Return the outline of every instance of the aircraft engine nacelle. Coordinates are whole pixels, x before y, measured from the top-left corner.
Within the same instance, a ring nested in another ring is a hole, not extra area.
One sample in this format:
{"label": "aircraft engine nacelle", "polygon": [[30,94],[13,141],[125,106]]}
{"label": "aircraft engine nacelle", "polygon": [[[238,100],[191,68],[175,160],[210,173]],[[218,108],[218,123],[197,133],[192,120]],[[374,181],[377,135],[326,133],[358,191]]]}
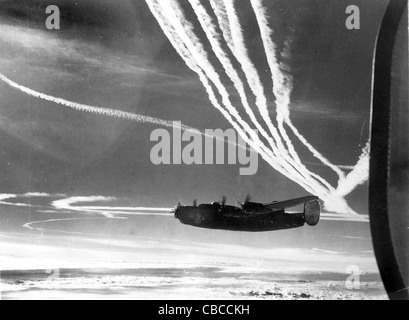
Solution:
{"label": "aircraft engine nacelle", "polygon": [[311,226],[315,226],[319,223],[320,219],[320,204],[318,200],[314,200],[316,201],[312,201],[305,204],[304,209],[305,220],[308,225]]}

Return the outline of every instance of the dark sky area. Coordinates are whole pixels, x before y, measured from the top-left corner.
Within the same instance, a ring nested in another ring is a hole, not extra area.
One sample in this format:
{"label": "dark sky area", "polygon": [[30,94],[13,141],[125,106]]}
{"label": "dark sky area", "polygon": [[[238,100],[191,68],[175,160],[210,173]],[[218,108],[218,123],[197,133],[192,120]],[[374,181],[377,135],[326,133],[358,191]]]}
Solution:
{"label": "dark sky area", "polygon": [[[199,129],[228,128],[232,127],[211,104],[205,91],[197,76],[187,67],[166,38],[145,2],[141,0],[26,0],[0,0],[0,72],[19,84],[50,95],[85,104],[122,110],[168,120],[175,120]],[[201,202],[211,202],[226,194],[231,204],[251,193],[255,201],[263,202],[307,195],[307,191],[274,170],[260,158],[258,174],[251,176],[239,176],[239,165],[214,165],[192,166],[180,165],[154,166],[150,160],[150,151],[154,144],[149,138],[156,126],[78,112],[28,96],[0,82],[0,194],[20,194],[35,192],[73,196],[112,196],[122,200],[125,205],[163,207],[172,207],[180,200],[189,204],[195,197]],[[387,0],[281,0],[268,2],[268,9],[277,31],[273,39],[280,45],[290,33],[293,38],[289,63],[294,80],[292,99],[292,119],[306,139],[336,165],[355,165],[369,136],[372,58],[376,34]],[[358,188],[347,198],[353,208],[363,214],[367,214],[367,185]],[[240,5],[240,14],[247,39],[257,38],[258,31],[247,4]],[[61,13],[61,30],[47,30],[44,23],[46,18],[45,9],[50,4],[59,6]],[[367,242],[370,236],[367,227],[326,221],[326,231],[343,235],[347,229],[356,234],[361,227]],[[345,8],[353,3],[361,9],[361,30],[347,30]],[[305,150],[298,146],[309,168],[335,184],[335,177]],[[262,53],[258,40],[248,48],[256,62]],[[171,232],[184,232],[172,222]],[[292,231],[279,242],[300,234]],[[3,212],[17,210],[0,204]],[[149,217],[145,219],[143,225],[153,226]],[[322,239],[306,231],[313,238],[319,243]],[[240,236],[233,235],[231,239],[240,242]],[[158,222],[159,226],[167,225],[167,221]],[[27,222],[20,215],[18,222]],[[208,238],[203,231],[202,239]]]}

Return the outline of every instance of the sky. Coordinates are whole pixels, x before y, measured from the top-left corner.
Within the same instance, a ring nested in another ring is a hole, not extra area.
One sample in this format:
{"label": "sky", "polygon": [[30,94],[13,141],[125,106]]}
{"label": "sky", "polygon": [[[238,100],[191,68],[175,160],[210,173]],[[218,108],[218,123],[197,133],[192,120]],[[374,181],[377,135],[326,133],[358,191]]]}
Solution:
{"label": "sky", "polygon": [[[224,243],[248,243],[263,246],[274,241],[276,246],[301,247],[320,246],[324,249],[364,252],[371,249],[369,227],[365,222],[325,221],[316,229],[290,231],[273,235],[252,235],[217,233],[185,228],[168,217],[152,216],[129,218],[130,207],[170,208],[179,202],[190,203],[196,198],[201,202],[212,202],[226,195],[230,203],[244,199],[249,192],[255,201],[264,202],[300,197],[309,194],[301,186],[276,171],[260,157],[258,172],[252,176],[239,176],[239,165],[152,165],[150,154],[155,142],[150,141],[150,134],[160,126],[81,112],[32,97],[0,81],[0,216],[3,232],[36,232],[22,227],[25,223],[51,219],[56,215],[71,218],[80,213],[108,218],[113,214],[109,209],[79,210],[56,205],[55,201],[78,197],[80,205],[126,207],[125,214],[135,225],[126,224],[110,231],[114,235],[126,234],[159,235],[206,242],[215,239]],[[185,125],[200,129],[231,129],[231,124],[213,107],[205,90],[197,75],[189,69],[174,49],[145,2],[141,0],[85,0],[81,1],[61,0],[0,0],[0,73],[18,84],[39,92],[83,104],[114,109],[171,121],[180,121]],[[332,163],[341,166],[355,166],[369,138],[372,57],[376,35],[387,1],[379,0],[325,0],[269,1],[266,8],[275,28],[273,38],[279,49],[284,47],[285,38],[291,37],[291,54],[286,60],[294,80],[291,98],[291,119],[303,136]],[[248,5],[242,5],[238,10],[251,58],[266,83],[269,76],[262,63],[263,52],[258,27]],[[295,142],[299,154],[308,168],[336,186],[336,176],[300,144]],[[359,214],[367,215],[367,184],[362,184],[347,196],[348,204]],[[348,30],[345,26],[345,7],[355,3],[361,10],[361,30]],[[51,4],[59,6],[61,13],[61,30],[47,30],[45,8]],[[70,231],[91,226],[85,220],[58,224],[59,231]],[[97,233],[108,226],[95,226],[92,231]],[[187,17],[194,19],[193,12],[187,11]],[[272,104],[274,97],[270,94],[267,101]]]}

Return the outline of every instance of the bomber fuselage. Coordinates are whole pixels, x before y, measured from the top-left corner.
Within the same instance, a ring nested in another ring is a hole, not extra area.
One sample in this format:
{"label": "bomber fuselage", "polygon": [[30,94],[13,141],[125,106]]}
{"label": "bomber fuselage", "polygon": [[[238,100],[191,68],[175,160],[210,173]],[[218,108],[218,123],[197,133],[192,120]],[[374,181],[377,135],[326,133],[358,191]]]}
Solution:
{"label": "bomber fuselage", "polygon": [[175,210],[175,217],[183,224],[201,228],[234,231],[254,232],[271,231],[302,227],[306,223],[304,213],[292,214],[288,214],[283,210],[271,211],[273,210],[265,210],[257,213],[245,211],[241,208],[230,206],[222,206],[219,204],[204,204],[197,206],[178,206]]}

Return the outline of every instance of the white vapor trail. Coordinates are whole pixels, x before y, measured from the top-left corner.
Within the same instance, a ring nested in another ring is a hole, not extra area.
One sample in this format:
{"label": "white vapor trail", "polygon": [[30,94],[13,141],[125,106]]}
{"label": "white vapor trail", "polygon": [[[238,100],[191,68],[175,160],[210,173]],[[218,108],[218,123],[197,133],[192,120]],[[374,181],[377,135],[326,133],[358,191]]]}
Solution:
{"label": "white vapor trail", "polygon": [[[177,33],[184,44],[186,44],[193,54],[192,55],[195,60],[209,77],[218,89],[223,98],[223,102],[229,111],[235,115],[237,115],[237,110],[232,105],[229,99],[229,95],[225,86],[221,83],[216,71],[210,62],[206,52],[202,45],[200,44],[200,40],[193,31],[193,27],[185,18],[182,11],[175,0],[161,2],[164,14],[173,24],[177,28]],[[282,156],[276,157],[277,163],[286,169],[285,174],[300,184],[308,186],[308,180],[303,179],[302,175],[291,167],[286,161],[282,160],[286,158]],[[235,117],[241,125],[248,130],[249,126],[246,122],[243,125],[243,120],[238,116]],[[175,17],[172,13],[172,9],[175,14],[179,19],[175,21]],[[261,85],[257,88],[262,90]],[[184,20],[183,24],[179,23]]]}
{"label": "white vapor trail", "polygon": [[[187,131],[195,133],[221,141],[225,141],[223,137],[221,137],[203,132],[195,128],[184,125],[177,122],[165,120],[161,119],[118,110],[107,108],[91,106],[70,101],[42,93],[39,92],[18,84],[1,73],[0,74],[0,80],[13,88],[18,90],[33,97],[58,104],[59,105],[67,107],[74,110],[121,119],[142,123],[148,123],[170,128],[177,128],[183,131]],[[246,150],[247,147],[229,140],[228,143]]]}
{"label": "white vapor trail", "polygon": [[[197,42],[192,42],[189,37],[194,35],[191,31],[188,37],[187,30],[183,27],[189,24],[184,20],[182,25],[178,20],[175,11],[177,8],[171,6],[168,1],[146,0],[147,3],[162,29],[178,53],[184,60],[188,67],[197,73],[205,88],[208,93],[211,102],[223,115],[231,124],[246,142],[253,147],[254,150],[258,151],[265,161],[282,174],[297,182],[310,192],[314,191],[309,185],[292,176],[292,174],[282,168],[278,158],[271,156],[271,152],[265,152],[266,148],[260,140],[257,135],[252,135],[250,140],[247,136],[247,133],[251,134],[254,130],[247,131],[243,131],[240,125],[234,121],[231,115],[235,114],[239,122],[242,122],[235,109],[230,103],[228,94],[225,88],[220,82],[219,77],[207,60],[206,54],[197,37]],[[220,94],[222,95],[225,108],[220,105],[209,79],[211,77]],[[246,125],[247,129],[250,126]]]}
{"label": "white vapor trail", "polygon": [[[207,76],[196,62],[188,49],[179,38],[175,30],[162,13],[162,8],[157,0],[146,0],[147,3],[152,13],[156,18],[162,29],[175,49],[185,62],[188,67],[198,75],[209,96],[209,98],[212,103],[233,126],[247,143],[249,140],[246,133],[234,122],[230,114],[220,105],[210,82]],[[253,134],[252,139],[258,139]],[[261,146],[255,150],[260,151]],[[250,135],[253,131],[251,129],[249,133]],[[264,151],[260,153],[264,156]]]}
{"label": "white vapor trail", "polygon": [[276,55],[277,49],[272,39],[273,30],[269,26],[266,10],[262,3],[263,0],[251,0],[252,5],[258,21],[260,28],[263,42],[266,50],[266,54],[271,71],[274,84],[273,91],[277,100],[278,115],[282,112],[280,122],[285,122],[297,137],[311,152],[314,156],[338,174],[339,178],[339,184],[335,193],[332,189],[333,194],[343,197],[352,192],[357,186],[366,182],[369,176],[369,144],[365,147],[358,163],[350,174],[346,177],[339,167],[333,164],[314,148],[301,134],[293,124],[290,118],[290,98],[292,87],[292,81],[291,76],[288,76],[278,61]]}
{"label": "white vapor trail", "polygon": [[[277,59],[277,48],[272,39],[273,31],[269,26],[266,10],[262,4],[262,0],[250,0],[255,13],[260,28],[262,40],[265,48],[267,60],[271,72],[273,84],[273,92],[276,98],[277,120],[282,134],[289,148],[290,153],[300,166],[303,166],[303,170],[308,170],[302,163],[293,145],[284,128],[284,122],[289,125],[293,132],[300,140],[312,153],[316,157],[326,165],[332,169],[338,174],[340,179],[344,176],[343,172],[320,154],[316,149],[312,147],[293,125],[290,119],[290,98],[293,85],[291,76],[288,75],[287,72],[283,72],[283,67]],[[328,187],[331,188],[327,182],[316,174],[311,173],[314,177],[318,179]]]}
{"label": "white vapor trail", "polygon": [[212,45],[214,52],[221,63],[227,74],[233,83],[238,92],[246,112],[259,131],[263,136],[263,137],[269,141],[270,145],[274,145],[273,139],[271,138],[257,120],[256,116],[251,108],[247,98],[243,82],[240,77],[237,71],[234,67],[227,53],[223,49],[223,44],[217,32],[214,22],[204,7],[199,0],[188,0],[196,13],[200,23],[207,36],[207,37]]}
{"label": "white vapor trail", "polygon": [[[266,8],[261,0],[250,0],[259,29],[268,67],[271,73],[272,88],[267,88],[263,82],[255,62],[251,59],[239,15],[237,0],[210,0],[209,5],[204,5],[204,0],[187,0],[210,45],[205,44],[196,32],[197,27],[185,10],[190,10],[181,4],[181,0],[146,0],[147,5],[163,31],[177,52],[191,70],[197,74],[207,93],[212,104],[226,119],[248,145],[260,154],[263,159],[273,168],[302,187],[307,191],[318,196],[324,201],[326,209],[339,213],[355,214],[344,198],[369,178],[369,143],[365,148],[357,164],[350,168],[351,172],[347,175],[337,166],[333,164],[308,142],[291,121],[290,115],[291,98],[293,82],[289,66],[280,60],[277,46],[273,40],[274,31],[270,25]],[[13,88],[33,97],[54,103],[75,110],[143,123],[148,123],[171,128],[177,128],[224,141],[224,138],[208,134],[179,123],[108,108],[104,108],[77,103],[35,91],[19,84],[0,73],[0,80]],[[142,215],[146,212],[159,215],[166,215],[165,208],[141,208],[73,205],[75,204],[99,201],[112,201],[112,198],[98,197],[74,197],[53,202],[53,206],[58,210],[81,211],[85,213],[99,213],[111,218],[118,214],[129,214]],[[301,159],[291,138],[296,138],[305,146],[314,157],[337,174],[339,179],[337,187],[332,186],[326,179],[308,169]],[[281,57],[290,56],[291,39],[287,39]],[[274,103],[269,102],[265,90],[271,90],[275,97]],[[276,108],[276,123],[270,118],[271,106]],[[10,198],[14,195],[0,195],[0,201]],[[235,105],[233,97],[238,95],[240,99],[239,105]],[[232,83],[233,87],[225,85],[226,79]],[[228,141],[236,146],[247,149],[247,147]],[[245,116],[239,112],[239,107],[245,111]],[[217,66],[213,63],[214,57],[218,60]],[[261,133],[260,137],[253,127]],[[254,101],[255,106],[251,105],[250,101]]]}
{"label": "white vapor trail", "polygon": [[59,210],[84,211],[90,212],[97,211],[105,211],[114,212],[129,213],[137,211],[152,212],[160,212],[162,213],[171,211],[169,208],[139,207],[128,207],[106,206],[91,206],[77,205],[79,204],[101,202],[110,202],[118,199],[113,197],[95,196],[79,196],[75,197],[66,198],[58,200],[52,202],[53,207]]}
{"label": "white vapor trail", "polygon": [[[248,79],[249,85],[257,99],[256,103],[262,116],[274,137],[277,144],[272,146],[274,151],[280,155],[280,159],[284,166],[288,167],[287,163],[292,166],[291,171],[295,168],[307,184],[314,185],[314,192],[319,194],[321,197],[325,194],[326,190],[316,183],[312,177],[313,175],[300,162],[293,161],[288,152],[285,148],[279,135],[277,130],[272,123],[269,114],[267,106],[267,100],[264,93],[264,88],[255,66],[249,58],[245,44],[244,38],[238,18],[232,1],[228,0],[224,2],[211,0],[211,4],[214,10],[220,26],[223,32],[227,44],[238,60],[241,64],[244,71]],[[319,181],[324,184],[327,189],[331,186],[323,179],[316,175]]]}
{"label": "white vapor trail", "polygon": [[368,142],[364,149],[362,154],[358,162],[350,173],[346,177],[343,181],[340,182],[337,188],[336,193],[340,196],[345,196],[349,194],[358,186],[363,184],[367,181],[369,177],[370,157],[370,143]]}
{"label": "white vapor trail", "polygon": [[[220,36],[219,35],[214,22],[204,7],[199,0],[189,0],[189,1],[195,12],[204,31],[212,46],[214,52],[226,72],[226,73],[233,83],[240,96],[244,109],[257,129],[268,142],[276,159],[280,153],[273,140],[258,121],[254,113],[249,104],[246,94],[243,81],[241,79],[237,71],[234,67],[227,53],[223,49],[223,44]],[[279,165],[284,168],[289,168],[287,164],[280,161]],[[290,174],[294,177],[294,173]]]}
{"label": "white vapor trail", "polygon": [[43,231],[45,231],[45,229],[36,227],[38,228],[33,227],[34,225],[39,224],[45,224],[55,222],[60,222],[77,221],[92,220],[90,221],[105,220],[104,218],[69,218],[67,219],[57,219],[43,220],[30,222],[23,225],[23,228],[26,228],[30,230]]}
{"label": "white vapor trail", "polygon": [[[347,177],[340,167],[333,164],[311,145],[292,123],[290,117],[290,99],[293,85],[288,65],[279,62],[277,48],[272,38],[273,31],[270,27],[266,10],[261,0],[251,0],[251,5],[254,11],[260,30],[261,37],[265,50],[267,62],[271,72],[273,86],[272,91],[276,99],[275,104],[277,112],[277,127],[272,123],[265,88],[257,69],[248,52],[242,26],[236,8],[239,3],[235,0],[210,0],[210,6],[216,18],[216,22],[201,0],[188,0],[202,29],[210,43],[211,51],[208,51],[196,31],[196,27],[187,15],[179,0],[145,0],[165,34],[188,67],[197,73],[207,92],[212,103],[232,125],[247,143],[255,149],[272,167],[310,192],[316,194],[324,201],[326,206],[338,212],[355,213],[348,205],[344,197],[367,179],[366,169],[369,159],[369,153],[364,153],[357,165],[353,167]],[[338,188],[334,187],[322,177],[306,168],[295,148],[285,128],[290,129],[297,139],[324,165],[333,170],[339,177]],[[232,104],[229,89],[221,80],[222,70],[216,68],[211,59],[211,53],[215,56],[222,66],[226,75],[231,81],[240,98],[242,106],[253,124],[261,134],[267,145],[252,133],[251,126],[241,116],[236,106]],[[247,84],[255,98],[255,102],[264,124],[259,122],[251,106],[245,88]],[[231,53],[239,64],[245,77],[246,85],[232,60]],[[291,41],[287,41],[282,56],[289,56]],[[266,124],[269,134],[264,128]],[[225,51],[227,47],[231,52]]]}
{"label": "white vapor trail", "polygon": [[[281,138],[277,130],[272,123],[267,106],[267,100],[264,93],[264,88],[256,68],[253,63],[249,58],[245,44],[243,33],[232,1],[216,1],[212,0],[211,4],[215,12],[224,35],[226,42],[231,50],[242,66],[242,68],[247,77],[249,86],[256,97],[256,103],[260,112],[276,142],[272,147],[275,152],[279,154],[280,161],[288,172],[296,172],[300,177],[292,180],[300,184],[300,181],[305,181],[302,183],[313,187],[315,193],[323,197],[327,190],[324,188],[313,179],[307,170],[300,169],[300,165],[294,161],[288,152],[285,148]],[[322,178],[321,182],[327,187],[331,186]]]}
{"label": "white vapor trail", "polygon": [[344,199],[336,193],[334,188],[320,176],[308,170],[302,163],[284,127],[284,124],[288,125],[297,138],[306,146],[311,153],[323,163],[333,170],[338,174],[340,183],[344,181],[344,174],[339,168],[331,163],[324,157],[313,147],[308,142],[299,132],[292,123],[290,117],[290,98],[293,85],[291,76],[288,75],[286,68],[281,65],[277,58],[277,48],[272,39],[273,31],[269,26],[266,11],[262,4],[262,0],[250,0],[259,25],[262,40],[265,50],[268,64],[271,72],[273,84],[273,92],[276,98],[277,119],[279,130],[289,148],[289,152],[295,161],[300,169],[313,178],[317,179],[327,187],[329,191],[329,195],[325,195],[317,193],[324,201],[326,206],[331,202],[331,208],[338,207],[343,207],[344,210],[349,210]]}
{"label": "white vapor trail", "polygon": [[[103,115],[137,122],[144,123],[149,123],[167,127],[173,127],[176,125],[172,122],[163,120],[156,118],[145,116],[123,111],[107,108],[98,107],[81,104],[73,102],[60,98],[55,97],[42,93],[38,92],[16,83],[1,73],[0,74],[0,80],[4,82],[10,86],[16,89],[33,97],[58,104],[75,110],[99,115]],[[181,129],[186,130],[193,130],[195,129],[184,126],[181,126]]]}
{"label": "white vapor trail", "polygon": [[118,216],[134,216],[138,215],[143,216],[149,215],[150,216],[170,216],[171,209],[167,208],[139,207],[127,207],[105,206],[86,206],[85,203],[106,202],[111,202],[118,199],[113,197],[95,196],[76,196],[78,197],[73,197],[56,200],[51,203],[52,207],[60,211],[68,211],[89,214],[97,214],[102,215],[107,218],[118,218]]}
{"label": "white vapor trail", "polygon": [[[257,119],[249,104],[245,91],[244,84],[237,71],[234,67],[227,53],[223,49],[223,44],[220,36],[219,35],[214,22],[204,7],[199,0],[189,0],[190,3],[195,12],[204,31],[212,46],[214,52],[226,72],[226,73],[233,83],[238,92],[246,112],[257,129],[268,142],[272,148],[273,153],[276,158],[279,153],[279,151],[275,144],[274,140],[267,133]],[[280,165],[284,168],[286,167],[291,169],[292,168],[280,161]],[[236,108],[235,112],[237,112]]]}
{"label": "white vapor trail", "polygon": [[267,100],[264,93],[264,89],[257,71],[253,63],[248,56],[240,23],[236,14],[234,7],[233,2],[229,1],[211,1],[212,6],[219,8],[216,11],[219,24],[222,30],[230,30],[225,37],[227,44],[241,65],[244,72],[248,80],[248,83],[252,91],[256,98],[256,104],[261,115],[268,127],[275,140],[276,145],[274,147],[279,150],[278,152],[285,155],[287,153],[275,127],[272,124],[267,106]]}
{"label": "white vapor trail", "polygon": [[[290,148],[287,150],[284,145],[277,129],[273,124],[270,117],[263,85],[257,70],[254,64],[251,60],[248,54],[243,33],[237,13],[234,4],[234,0],[224,0],[224,7],[228,15],[219,17],[219,23],[229,21],[233,40],[233,47],[231,48],[236,55],[248,79],[248,82],[256,98],[256,103],[263,118],[267,124],[277,143],[277,148],[280,150],[281,158],[292,166],[307,180],[310,185],[315,185],[316,193],[321,195],[325,192],[321,185],[317,183],[310,172],[302,165],[301,161],[294,161],[294,158],[299,159],[295,151]],[[328,189],[331,186],[323,179],[319,177],[320,182],[324,184]],[[289,137],[282,134],[288,145],[292,146]],[[221,6],[223,2],[217,2],[213,1],[215,6]],[[280,108],[277,108],[277,113],[280,114]],[[224,10],[218,10],[221,12]]]}

